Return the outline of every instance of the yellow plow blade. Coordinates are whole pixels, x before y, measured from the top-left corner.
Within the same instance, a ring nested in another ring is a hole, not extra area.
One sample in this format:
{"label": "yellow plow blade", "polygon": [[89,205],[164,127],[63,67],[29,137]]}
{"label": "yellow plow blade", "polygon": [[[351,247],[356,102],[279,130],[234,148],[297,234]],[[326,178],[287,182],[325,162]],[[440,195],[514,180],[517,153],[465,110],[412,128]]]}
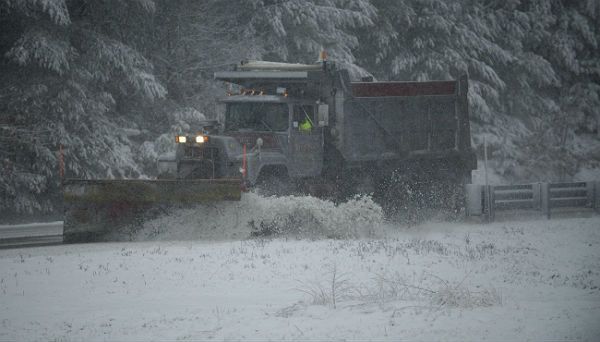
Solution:
{"label": "yellow plow blade", "polygon": [[91,180],[69,179],[64,183],[64,199],[65,211],[63,237],[64,242],[83,242],[125,240],[143,225],[144,221],[159,215],[171,207],[225,201],[239,201],[241,197],[241,179],[181,180]]}

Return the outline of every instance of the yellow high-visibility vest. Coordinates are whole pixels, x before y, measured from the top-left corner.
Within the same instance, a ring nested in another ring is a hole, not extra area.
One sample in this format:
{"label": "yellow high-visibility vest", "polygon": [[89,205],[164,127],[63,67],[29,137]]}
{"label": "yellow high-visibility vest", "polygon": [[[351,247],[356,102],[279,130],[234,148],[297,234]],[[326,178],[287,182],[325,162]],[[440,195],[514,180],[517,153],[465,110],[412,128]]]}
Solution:
{"label": "yellow high-visibility vest", "polygon": [[299,126],[299,130],[302,132],[309,132],[312,130],[312,126],[309,120],[305,119]]}

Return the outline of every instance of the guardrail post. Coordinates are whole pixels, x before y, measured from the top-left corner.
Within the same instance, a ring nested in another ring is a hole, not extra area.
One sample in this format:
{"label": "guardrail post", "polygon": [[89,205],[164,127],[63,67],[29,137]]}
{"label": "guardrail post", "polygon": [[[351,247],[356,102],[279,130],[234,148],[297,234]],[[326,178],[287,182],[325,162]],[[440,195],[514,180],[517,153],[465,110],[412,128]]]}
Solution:
{"label": "guardrail post", "polygon": [[586,184],[586,186],[587,204],[590,208],[594,208],[595,194],[595,182],[589,181],[590,182],[585,182]]}
{"label": "guardrail post", "polygon": [[482,189],[482,216],[485,220],[486,223],[489,222],[488,200],[488,186],[483,184]]}
{"label": "guardrail post", "polygon": [[490,217],[491,221],[494,221],[495,219],[495,201],[494,186],[490,186]]}
{"label": "guardrail post", "polygon": [[493,221],[495,217],[494,198],[494,186],[488,185],[483,187],[485,188],[484,195],[484,200],[486,216],[487,222],[491,222]]}
{"label": "guardrail post", "polygon": [[536,210],[541,210],[542,208],[541,193],[541,183],[533,183],[532,186],[532,195],[533,209]]}
{"label": "guardrail post", "polygon": [[475,184],[465,184],[466,202],[466,212],[467,216],[480,216],[484,213],[483,190],[483,186]]}
{"label": "guardrail post", "polygon": [[546,215],[549,220],[551,217],[551,207],[550,203],[551,201],[550,184],[548,183],[540,183],[540,187],[541,191],[540,190],[541,200],[541,205],[542,213]]}
{"label": "guardrail post", "polygon": [[595,188],[594,195],[594,203],[593,205],[595,210],[599,212],[600,212],[600,182],[594,182],[594,190]]}

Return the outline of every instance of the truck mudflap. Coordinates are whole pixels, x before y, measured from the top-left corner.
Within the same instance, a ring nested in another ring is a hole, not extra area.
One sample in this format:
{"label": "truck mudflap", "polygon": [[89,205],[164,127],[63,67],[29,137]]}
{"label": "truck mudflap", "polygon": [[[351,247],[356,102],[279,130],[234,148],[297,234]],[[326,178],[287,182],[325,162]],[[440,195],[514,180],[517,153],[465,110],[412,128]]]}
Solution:
{"label": "truck mudflap", "polygon": [[130,240],[137,229],[141,228],[144,221],[166,213],[170,207],[185,206],[222,201],[239,201],[241,197],[241,179],[177,180],[173,179],[157,180],[92,180],[70,179],[64,182],[64,220],[63,239],[65,243]]}

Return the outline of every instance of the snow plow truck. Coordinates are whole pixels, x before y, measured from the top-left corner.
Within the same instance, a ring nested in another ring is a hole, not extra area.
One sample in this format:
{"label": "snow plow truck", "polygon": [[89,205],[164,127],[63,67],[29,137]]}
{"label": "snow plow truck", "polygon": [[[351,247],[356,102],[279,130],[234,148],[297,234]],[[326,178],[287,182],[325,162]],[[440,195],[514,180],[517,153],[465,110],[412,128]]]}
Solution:
{"label": "snow plow truck", "polygon": [[471,181],[471,170],[476,169],[476,158],[471,146],[467,97],[468,79],[464,75],[457,80],[416,82],[378,82],[366,77],[358,82],[350,80],[349,71],[322,57],[314,64],[298,64],[257,61],[244,61],[229,70],[215,73],[215,79],[226,82],[228,89],[220,101],[224,110],[217,114],[217,120],[207,122],[193,131],[173,137],[177,152],[173,158],[158,160],[159,177],[153,180],[66,180],[64,193],[65,205],[64,242],[80,242],[112,239],[119,226],[139,224],[148,214],[172,205],[240,199],[244,188],[256,187],[269,194],[296,192],[339,199],[361,192],[371,193],[386,208],[392,210],[404,197],[399,193],[419,191],[429,206],[456,206],[461,200],[463,185]]}

